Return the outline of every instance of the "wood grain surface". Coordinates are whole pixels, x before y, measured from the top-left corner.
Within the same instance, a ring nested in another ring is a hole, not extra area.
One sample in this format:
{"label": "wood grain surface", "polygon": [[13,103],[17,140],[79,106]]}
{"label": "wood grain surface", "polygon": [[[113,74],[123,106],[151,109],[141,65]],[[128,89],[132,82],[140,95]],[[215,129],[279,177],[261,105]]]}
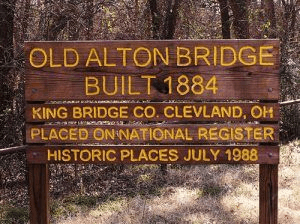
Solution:
{"label": "wood grain surface", "polygon": [[[161,164],[166,163],[170,164],[174,163],[183,164],[214,164],[218,163],[243,164],[278,164],[279,160],[279,146],[244,146],[240,145],[232,146],[226,146],[222,145],[218,146],[188,145],[152,145],[154,146],[147,145],[143,146],[137,145],[126,146],[124,145],[76,146],[61,146],[32,146],[28,148],[27,155],[27,161],[34,164],[59,163],[86,163],[109,164]],[[233,150],[235,155],[233,157]],[[190,155],[194,153],[193,157]]]}
{"label": "wood grain surface", "polygon": [[278,125],[248,124],[156,124],[138,125],[131,124],[129,125],[48,125],[26,125],[26,139],[27,143],[34,143],[59,144],[63,143],[82,144],[89,144],[93,143],[104,144],[189,144],[193,143],[199,144],[227,142],[235,143],[238,142],[259,142],[278,143],[279,139],[279,129]]}
{"label": "wood grain surface", "polygon": [[250,121],[273,121],[275,122],[279,120],[279,107],[278,103],[231,103],[225,102],[221,103],[217,102],[213,103],[185,102],[187,103],[171,102],[161,102],[157,103],[153,102],[134,103],[112,102],[101,102],[97,103],[70,103],[36,104],[27,104],[25,114],[26,122],[43,122],[66,121],[148,121],[181,122],[187,122],[192,121],[196,122],[235,121],[245,122]]}

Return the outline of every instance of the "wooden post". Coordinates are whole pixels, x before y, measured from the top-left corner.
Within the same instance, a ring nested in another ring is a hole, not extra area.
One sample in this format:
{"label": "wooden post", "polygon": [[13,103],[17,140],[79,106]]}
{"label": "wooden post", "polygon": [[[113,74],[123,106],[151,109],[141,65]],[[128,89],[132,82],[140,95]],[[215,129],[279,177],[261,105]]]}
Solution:
{"label": "wooden post", "polygon": [[30,223],[33,224],[49,224],[50,217],[49,206],[49,181],[48,168],[48,164],[30,164],[28,165],[29,171],[29,186],[30,208]]}
{"label": "wooden post", "polygon": [[263,164],[259,166],[259,223],[262,224],[277,224],[278,220],[278,165],[269,165]]}

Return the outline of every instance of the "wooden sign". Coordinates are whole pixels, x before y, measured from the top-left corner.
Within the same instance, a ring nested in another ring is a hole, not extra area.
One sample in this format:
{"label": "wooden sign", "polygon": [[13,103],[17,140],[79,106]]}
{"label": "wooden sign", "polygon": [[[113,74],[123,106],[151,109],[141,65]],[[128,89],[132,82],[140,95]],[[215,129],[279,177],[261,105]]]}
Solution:
{"label": "wooden sign", "polygon": [[[279,111],[277,102],[279,95],[278,69],[279,65],[279,46],[277,40],[207,40],[201,41],[187,40],[185,41],[110,41],[90,42],[27,42],[25,46],[26,64],[26,83],[25,94],[27,103],[26,112],[27,130],[26,139],[29,144],[114,144],[183,144],[187,145],[191,144],[242,143],[265,143],[276,144],[278,140],[278,127]],[[141,122],[128,124],[101,123],[96,125],[88,122],[123,122]],[[46,124],[49,122],[79,122],[81,125],[69,123]],[[247,122],[272,122],[265,125]],[[46,122],[44,125],[33,123]]]}
{"label": "wooden sign", "polygon": [[159,163],[163,164],[167,163],[174,164],[196,164],[200,162],[205,164],[228,163],[239,163],[247,164],[260,163],[269,164],[278,163],[279,158],[278,154],[279,146],[274,146],[268,147],[251,145],[226,146],[188,145],[153,145],[155,146],[147,145],[143,146],[139,145],[127,145],[110,146],[106,145],[96,146],[54,146],[50,145],[48,146],[34,146],[30,147],[27,157],[27,161],[34,163],[90,163],[117,164],[128,164]]}
{"label": "wooden sign", "polygon": [[117,103],[101,103],[80,103],[50,104],[29,104],[27,105],[25,114],[27,122],[35,123],[39,122],[72,121],[146,121],[153,121],[180,122],[189,122],[193,121],[202,122],[213,122],[217,121],[221,122],[228,121],[238,121],[242,122],[253,121],[271,121],[276,122],[279,118],[279,109],[278,104],[274,103],[208,103],[204,103],[192,102],[188,103],[176,102],[162,102],[156,103],[152,102],[142,103],[125,103],[121,102]]}
{"label": "wooden sign", "polygon": [[171,124],[147,125],[142,125],[27,125],[26,132],[26,141],[29,143],[47,143],[51,144],[55,143],[82,144],[96,143],[101,144],[120,144],[124,143],[129,144],[163,144],[174,144],[183,143],[185,144],[198,143],[245,142],[251,143],[260,142],[278,143],[279,139],[278,132],[278,125],[239,124]]}
{"label": "wooden sign", "polygon": [[169,40],[159,41],[155,40],[115,41],[85,41],[69,42],[65,41],[45,42],[27,42],[25,46],[25,53],[27,62],[27,68],[34,68],[46,71],[61,70],[67,69],[81,71],[82,68],[92,68],[90,72],[102,71],[107,71],[112,68],[121,71],[128,70],[133,73],[140,73],[145,69],[157,67],[178,67],[182,68],[195,67],[206,67],[205,70],[211,71],[215,68],[227,67],[228,68],[239,67],[243,71],[254,71],[275,72],[279,67],[279,41],[267,39],[261,40],[219,40]]}
{"label": "wooden sign", "polygon": [[187,73],[179,74],[174,72],[166,75],[138,75],[107,73],[98,72],[93,75],[78,74],[68,73],[54,73],[35,71],[30,71],[30,75],[27,75],[26,98],[32,101],[67,100],[134,100],[138,99],[143,100],[238,100],[254,100],[258,99],[267,100],[278,100],[279,87],[278,82],[278,77],[273,74],[258,73],[232,72],[225,74],[220,74],[214,73],[214,75],[206,74],[202,72],[196,73]]}
{"label": "wooden sign", "polygon": [[54,163],[138,164],[222,164],[260,164],[260,223],[268,223],[276,218],[277,204],[277,183],[279,156],[279,105],[279,40],[191,40],[177,41],[173,40],[161,41],[92,41],[70,42],[25,42],[26,74],[25,96],[26,104],[26,122],[27,160],[29,164],[29,172],[31,207],[31,223],[49,223],[48,190],[48,173],[47,164]]}
{"label": "wooden sign", "polygon": [[213,100],[253,99],[278,100],[279,86],[277,71],[279,67],[278,43],[272,40],[206,41],[191,41],[114,41],[92,42],[62,42],[28,42],[25,47],[27,60],[26,67],[26,99],[33,101],[64,100],[116,100],[133,99],[167,100],[171,99]]}

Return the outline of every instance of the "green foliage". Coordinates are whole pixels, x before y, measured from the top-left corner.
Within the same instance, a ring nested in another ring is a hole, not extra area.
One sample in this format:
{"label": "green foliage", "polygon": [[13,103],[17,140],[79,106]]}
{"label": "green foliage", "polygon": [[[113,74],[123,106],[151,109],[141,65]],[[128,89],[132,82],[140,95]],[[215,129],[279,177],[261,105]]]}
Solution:
{"label": "green foliage", "polygon": [[55,219],[63,218],[75,215],[82,212],[86,211],[96,206],[97,202],[97,197],[93,196],[85,195],[71,195],[62,200],[58,199],[57,200],[53,200],[50,206],[50,210],[51,216]]}
{"label": "green foliage", "polygon": [[97,201],[97,197],[88,195],[75,195],[71,197],[67,197],[65,200],[66,203],[74,203],[76,205],[81,206],[92,207],[96,205]]}
{"label": "green foliage", "polygon": [[202,195],[205,196],[217,197],[221,194],[223,190],[222,187],[215,185],[205,185],[202,189]]}
{"label": "green foliage", "polygon": [[16,224],[20,224],[27,223],[29,219],[29,212],[27,207],[15,207],[9,206],[11,207],[5,207],[3,208],[2,217],[0,217],[0,223],[7,224],[15,223]]}

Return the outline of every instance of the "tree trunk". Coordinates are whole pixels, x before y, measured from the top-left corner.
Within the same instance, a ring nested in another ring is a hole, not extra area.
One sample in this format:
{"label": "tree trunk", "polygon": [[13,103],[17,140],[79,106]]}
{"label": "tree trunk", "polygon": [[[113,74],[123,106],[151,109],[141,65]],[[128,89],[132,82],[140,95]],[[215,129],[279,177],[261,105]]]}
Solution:
{"label": "tree trunk", "polygon": [[[24,41],[28,40],[28,36],[27,31],[29,20],[28,22],[30,6],[31,0],[25,0],[25,1],[21,3],[17,3],[21,5],[19,14],[20,20],[16,21],[15,27],[14,29],[20,32],[14,32],[14,39],[15,47],[14,45],[15,55],[15,59],[17,62],[22,64],[23,63],[23,59],[20,58],[23,57],[23,45]],[[19,68],[23,65],[18,64]]]}
{"label": "tree trunk", "polygon": [[38,36],[35,38],[38,40],[49,40],[48,36],[49,30],[50,19],[49,12],[50,3],[49,0],[45,0],[44,3],[40,1],[38,1],[38,7],[41,8],[42,8],[39,13],[40,13],[39,18],[39,26],[38,24],[39,29]]}
{"label": "tree trunk", "polygon": [[267,35],[270,38],[276,38],[277,36],[276,18],[275,13],[274,0],[264,0],[264,9],[266,17],[268,22],[270,22],[270,26]]}
{"label": "tree trunk", "polygon": [[299,0],[295,2],[291,0],[292,1],[287,1],[283,0],[281,1],[284,8],[284,12],[283,19],[285,26],[285,33],[282,39],[284,40],[284,43],[290,40],[293,40],[295,36],[295,30],[297,18],[297,15],[300,9],[297,9],[298,4],[300,4]]}
{"label": "tree trunk", "polygon": [[[60,15],[52,21],[52,23],[49,27],[48,31],[47,40],[52,41],[53,41],[57,40],[58,37],[60,32],[65,28],[68,23],[69,19],[69,16],[67,15],[62,15],[62,14]],[[75,36],[75,32],[77,30],[73,31],[71,30],[72,33],[70,34]],[[71,22],[71,27],[74,28],[72,23]],[[72,36],[71,37],[71,39],[75,39]]]}
{"label": "tree trunk", "polygon": [[13,61],[14,57],[13,40],[14,18],[15,1],[9,0],[2,0],[0,4],[0,25],[1,29],[0,36],[0,131],[1,129],[0,136],[0,146],[2,145],[1,142],[5,143],[5,128],[8,124],[6,126],[5,118],[8,117],[7,112],[12,110],[11,105],[12,97],[10,85],[10,71],[14,64]]}
{"label": "tree trunk", "polygon": [[93,23],[94,11],[93,13],[94,5],[93,0],[86,0],[86,10],[85,15],[86,27],[85,37],[87,40],[91,40],[94,38],[92,37],[93,31]]}
{"label": "tree trunk", "polygon": [[299,10],[296,9],[296,5],[294,5],[292,6],[291,19],[291,23],[290,27],[291,31],[291,35],[290,37],[293,42],[295,38],[296,29],[297,15],[299,11]]}
{"label": "tree trunk", "polygon": [[229,5],[227,0],[218,0],[219,2],[220,10],[221,14],[222,32],[223,39],[229,39],[231,38],[230,31],[229,11],[228,9]]}
{"label": "tree trunk", "polygon": [[[10,65],[13,58],[13,42],[14,14],[14,10],[15,4],[13,1],[9,0],[3,0],[0,4],[0,25],[1,29],[0,36],[0,62],[1,70],[4,69],[8,69],[9,65]],[[1,76],[2,78],[5,74],[1,72]]]}
{"label": "tree trunk", "polygon": [[[77,14],[79,14],[78,10],[77,9],[76,1],[71,1],[66,4],[67,8],[68,16],[67,14],[66,21],[66,25],[68,25],[68,40],[75,40],[75,41],[79,39],[79,28]],[[62,31],[64,27],[62,27],[61,29]]]}
{"label": "tree trunk", "polygon": [[31,0],[26,0],[25,3],[24,16],[22,20],[22,40],[20,41],[25,42],[23,41],[28,40],[27,30],[28,26],[28,21],[30,6]]}
{"label": "tree trunk", "polygon": [[152,21],[152,33],[153,39],[160,39],[160,33],[159,35],[160,27],[160,14],[157,7],[157,1],[155,0],[149,0],[149,4],[151,13]]}
{"label": "tree trunk", "polygon": [[15,41],[16,47],[15,45],[16,51],[16,52],[20,52],[23,51],[23,42],[28,39],[27,31],[28,25],[28,19],[30,15],[29,14],[31,0],[25,0],[25,1],[21,3],[17,3],[21,5],[20,10],[19,16],[20,18],[18,22],[17,20],[17,24],[15,24],[16,27],[14,28],[18,31],[19,29],[19,32],[15,32],[14,35]]}
{"label": "tree trunk", "polygon": [[250,37],[249,29],[248,10],[249,0],[229,0],[230,4],[233,14],[233,25],[235,36],[238,39],[246,39]]}
{"label": "tree trunk", "polygon": [[181,0],[175,0],[174,5],[173,3],[172,5],[173,1],[167,1],[168,7],[167,5],[167,9],[165,21],[165,25],[163,31],[162,39],[173,39],[176,27],[176,22],[178,14],[178,10],[181,2]]}

